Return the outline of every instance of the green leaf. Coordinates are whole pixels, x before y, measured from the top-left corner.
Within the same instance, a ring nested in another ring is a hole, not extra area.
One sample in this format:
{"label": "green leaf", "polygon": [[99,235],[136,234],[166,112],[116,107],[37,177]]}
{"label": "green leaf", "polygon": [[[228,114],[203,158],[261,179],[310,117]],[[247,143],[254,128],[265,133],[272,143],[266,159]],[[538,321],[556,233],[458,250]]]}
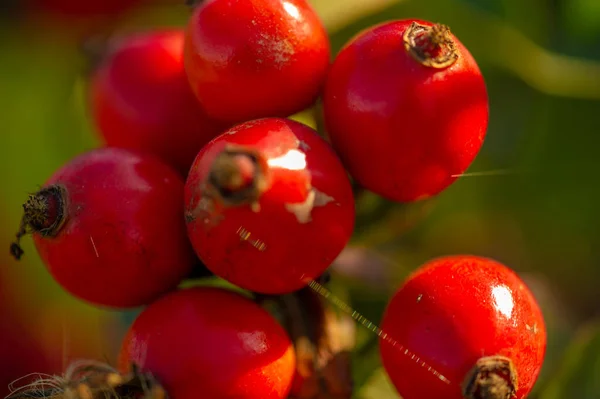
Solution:
{"label": "green leaf", "polygon": [[546,387],[544,388],[539,396],[540,399],[565,399],[569,398],[586,399],[600,399],[600,320],[584,327],[577,333],[571,343],[568,347],[560,368],[556,375]]}

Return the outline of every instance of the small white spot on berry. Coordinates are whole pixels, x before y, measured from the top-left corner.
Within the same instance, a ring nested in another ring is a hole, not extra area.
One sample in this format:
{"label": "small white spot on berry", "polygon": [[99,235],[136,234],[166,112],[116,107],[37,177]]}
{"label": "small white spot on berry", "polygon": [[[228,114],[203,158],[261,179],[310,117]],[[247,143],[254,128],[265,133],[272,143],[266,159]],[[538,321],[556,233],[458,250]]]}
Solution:
{"label": "small white spot on berry", "polygon": [[303,203],[285,204],[286,209],[295,215],[299,223],[309,223],[312,219],[312,210],[316,207],[325,206],[330,202],[334,201],[334,198],[313,188],[312,188],[309,193],[306,199]]}

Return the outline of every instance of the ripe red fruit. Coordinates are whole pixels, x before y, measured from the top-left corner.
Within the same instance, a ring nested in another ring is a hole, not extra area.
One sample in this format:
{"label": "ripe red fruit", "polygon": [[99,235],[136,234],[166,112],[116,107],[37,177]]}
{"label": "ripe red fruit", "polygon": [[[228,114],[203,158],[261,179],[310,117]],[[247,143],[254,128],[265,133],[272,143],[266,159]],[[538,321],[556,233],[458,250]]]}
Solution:
{"label": "ripe red fruit", "polygon": [[228,127],[209,118],[201,108],[189,86],[183,63],[184,31],[172,29],[140,33],[114,41],[106,57],[92,76],[91,85],[91,110],[100,133],[107,145],[144,150],[155,154],[178,169],[181,173],[186,174],[198,151],[209,141]]}
{"label": "ripe red fruit", "polygon": [[329,38],[317,14],[305,0],[204,0],[198,5],[188,23],[185,52],[186,68],[192,88],[209,115],[224,121],[235,123],[265,117],[288,116],[311,106],[318,96],[326,75],[330,57]]}
{"label": "ripe red fruit", "polygon": [[185,185],[185,197],[188,234],[197,253],[207,267],[217,275],[245,289],[267,294],[287,293],[303,287],[309,279],[314,279],[323,273],[348,242],[354,228],[354,200],[348,177],[336,155],[327,143],[310,127],[288,119],[268,118],[247,122],[232,128],[204,147],[195,160]]}
{"label": "ripe red fruit", "polygon": [[147,307],[136,319],[125,337],[119,358],[119,368],[125,372],[134,364],[153,375],[173,399],[220,398],[258,399],[282,399],[287,397],[295,370],[295,356],[290,339],[284,330],[269,313],[251,300],[236,293],[217,288],[197,287],[179,291],[166,295]]}
{"label": "ripe red fruit", "polygon": [[488,123],[488,99],[484,80],[475,61],[468,51],[445,26],[417,20],[403,20],[380,24],[360,33],[345,46],[336,58],[329,72],[324,95],[324,116],[326,128],[333,145],[353,177],[364,187],[391,200],[406,202],[419,200],[438,194],[454,182],[471,164],[483,143]]}
{"label": "ripe red fruit", "polygon": [[[184,180],[171,168],[155,157],[122,149],[105,148],[91,151],[75,158],[55,172],[43,188],[31,196],[24,205],[24,217],[18,239],[27,232],[32,232],[36,248],[49,271],[58,283],[75,296],[94,304],[120,308],[140,306],[153,300],[163,293],[174,288],[191,270],[196,258],[186,236],[185,223],[181,213]],[[18,242],[11,245],[11,252],[18,258],[23,254]]]}
{"label": "ripe red fruit", "polygon": [[[486,399],[525,398],[532,388],[540,371],[546,350],[546,330],[541,311],[533,295],[522,280],[511,270],[494,260],[473,256],[449,256],[432,260],[413,273],[393,296],[383,316],[382,328],[387,334],[380,339],[380,348],[383,364],[398,392],[406,399]],[[419,363],[424,362],[450,380],[448,384],[438,378],[427,367],[423,367],[392,344],[392,340],[404,345],[420,357]]]}

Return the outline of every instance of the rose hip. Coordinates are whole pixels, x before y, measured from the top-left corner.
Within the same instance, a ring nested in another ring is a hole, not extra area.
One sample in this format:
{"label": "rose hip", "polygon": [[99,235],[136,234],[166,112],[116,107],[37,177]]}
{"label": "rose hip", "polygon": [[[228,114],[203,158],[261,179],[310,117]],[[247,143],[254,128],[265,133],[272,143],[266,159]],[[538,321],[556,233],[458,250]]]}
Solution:
{"label": "rose hip", "polygon": [[333,146],[339,154],[352,176],[365,188],[394,201],[409,202],[437,195],[453,183],[471,164],[483,143],[488,123],[488,98],[484,80],[475,61],[465,46],[443,25],[417,20],[402,20],[389,22],[369,28],[356,36],[338,54],[329,72],[324,95],[324,116],[326,128]]}
{"label": "rose hip", "polygon": [[[383,316],[382,327],[386,334],[380,338],[380,350],[384,367],[403,399],[492,399],[525,398],[531,390],[538,376],[544,359],[546,347],[546,330],[542,314],[535,298],[522,280],[511,270],[494,260],[473,256],[447,256],[430,261],[413,273],[392,297]],[[422,367],[391,344],[389,337],[407,347],[419,357],[419,361],[431,367],[448,379],[450,383],[443,382],[426,367]]]}
{"label": "rose hip", "polygon": [[[73,159],[56,172],[38,192],[30,196],[24,207],[22,228],[17,237],[31,231],[37,249],[48,270],[59,284],[76,297],[97,305],[122,308],[144,305],[173,288],[189,273],[196,260],[185,231],[185,223],[181,214],[184,182],[178,173],[155,157],[123,149],[107,148],[90,151]],[[17,241],[11,247],[11,251],[18,259],[23,252]]]}
{"label": "rose hip", "polygon": [[133,365],[153,375],[173,399],[220,398],[257,399],[287,399],[295,369],[295,355],[291,341],[286,332],[268,312],[249,299],[239,294],[214,287],[197,287],[169,293],[144,309],[134,322],[123,341],[119,362],[122,371],[130,370]]}
{"label": "rose hip", "polygon": [[113,40],[109,45],[110,50],[91,77],[91,110],[99,131],[107,145],[142,150],[155,154],[176,168],[185,176],[199,149],[228,126],[210,119],[200,106],[189,86],[183,63],[184,30],[171,29],[139,33]]}
{"label": "rose hip", "polygon": [[354,225],[354,201],[349,180],[338,158],[328,144],[310,127],[291,120],[279,118],[266,118],[237,125],[215,139],[201,150],[193,164],[185,186],[185,197],[188,234],[197,253],[207,267],[217,275],[243,288],[266,294],[281,294],[302,288],[308,281],[321,275],[349,241]]}
{"label": "rose hip", "polygon": [[249,0],[241,1],[219,0],[205,0],[199,2],[188,23],[185,52],[185,65],[193,91],[210,116],[227,122],[236,123],[263,117],[285,117],[308,108],[315,102],[324,82],[330,58],[329,38],[318,16],[306,0]]}

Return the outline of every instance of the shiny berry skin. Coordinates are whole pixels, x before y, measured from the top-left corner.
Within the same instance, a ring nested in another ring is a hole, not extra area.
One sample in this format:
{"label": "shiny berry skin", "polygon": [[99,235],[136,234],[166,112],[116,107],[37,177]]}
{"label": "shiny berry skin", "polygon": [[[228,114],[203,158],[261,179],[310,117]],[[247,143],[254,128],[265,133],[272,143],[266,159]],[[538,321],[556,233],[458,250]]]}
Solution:
{"label": "shiny berry skin", "polygon": [[325,126],[332,143],[352,176],[365,188],[393,201],[410,202],[437,195],[453,183],[471,164],[482,146],[488,125],[488,98],[484,80],[475,61],[469,52],[445,26],[417,20],[401,20],[389,22],[369,28],[351,39],[336,57],[328,75],[323,99]]}
{"label": "shiny berry skin", "polygon": [[91,111],[101,136],[107,145],[147,151],[157,155],[176,168],[185,175],[199,150],[209,141],[228,127],[209,118],[200,106],[189,86],[183,64],[184,31],[174,29],[144,32],[120,38],[113,43],[111,49],[91,78]]}
{"label": "shiny berry skin", "polygon": [[[197,259],[187,237],[184,219],[181,215],[184,181],[176,171],[153,156],[116,148],[103,148],[81,154],[56,171],[41,190],[31,196],[25,204],[24,228],[17,236],[31,231],[38,252],[50,273],[61,286],[76,297],[96,305],[117,308],[137,307],[152,301],[165,292],[174,289],[191,270]],[[22,253],[16,242],[10,251],[18,258]]]}
{"label": "shiny berry skin", "polygon": [[214,287],[195,287],[168,294],[147,307],[136,319],[126,335],[119,357],[119,368],[124,371],[130,369],[134,363],[144,371],[150,372],[166,390],[171,399],[195,399],[199,397],[214,399],[227,398],[250,399],[287,399],[295,369],[295,355],[291,341],[286,332],[269,313],[254,302],[240,294]]}
{"label": "shiny berry skin", "polygon": [[185,186],[186,217],[189,236],[197,254],[207,267],[217,275],[242,288],[266,294],[282,294],[302,288],[308,281],[321,275],[346,245],[353,231],[355,211],[351,187],[345,171],[331,147],[308,126],[284,118],[266,118],[248,122],[235,126],[208,144],[198,155],[192,167]]}
{"label": "shiny berry skin", "polygon": [[[546,330],[542,314],[534,296],[522,280],[510,269],[494,260],[480,257],[455,255],[431,260],[412,274],[392,297],[383,316],[382,327],[389,337],[416,354],[420,359],[419,363],[407,356],[387,339],[380,338],[380,350],[384,367],[403,399],[484,399],[525,398],[531,390],[538,376],[544,359],[546,347]],[[445,383],[420,362],[424,362],[448,379],[451,383]],[[486,383],[499,388],[497,394],[485,393]],[[509,373],[515,379],[513,388],[510,383]],[[474,378],[480,370],[482,379]]]}
{"label": "shiny berry skin", "polygon": [[285,117],[308,108],[315,102],[324,82],[330,58],[330,48],[328,36],[317,14],[306,0],[204,0],[198,5],[188,23],[185,52],[185,64],[192,88],[209,115],[223,121],[238,123],[262,117]]}

